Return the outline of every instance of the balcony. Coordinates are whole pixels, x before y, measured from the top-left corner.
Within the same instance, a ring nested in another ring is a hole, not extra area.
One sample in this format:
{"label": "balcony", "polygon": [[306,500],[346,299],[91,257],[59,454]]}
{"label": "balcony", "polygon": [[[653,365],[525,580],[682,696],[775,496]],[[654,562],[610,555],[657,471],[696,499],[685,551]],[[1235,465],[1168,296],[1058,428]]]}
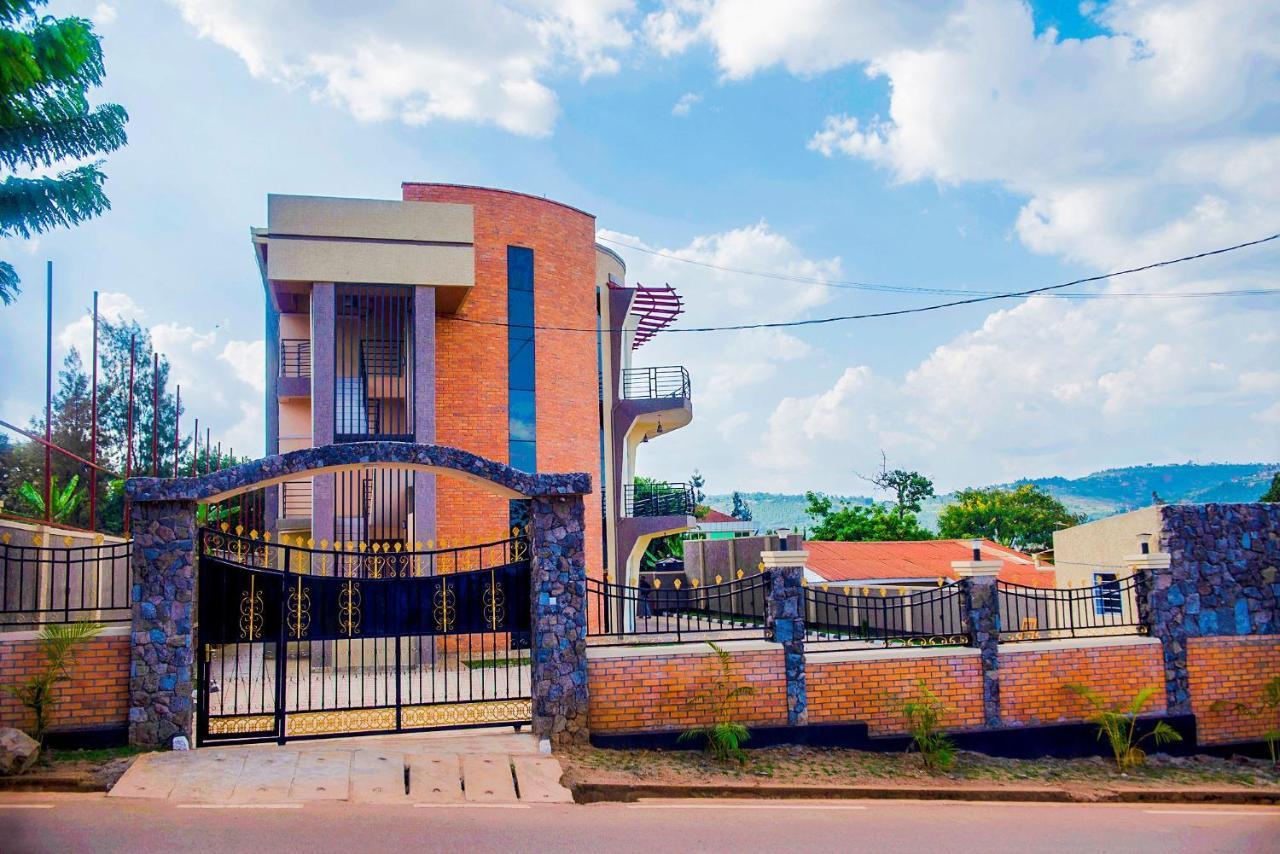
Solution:
{"label": "balcony", "polygon": [[687,369],[681,366],[668,366],[664,367],[638,368],[624,369],[622,377],[622,385],[620,398],[624,400],[651,400],[669,398],[688,399],[691,395],[690,378]]}
{"label": "balcony", "polygon": [[306,397],[310,394],[311,360],[311,342],[307,339],[295,339],[288,338],[280,340],[279,363],[279,379],[277,385],[278,396],[283,399]]}
{"label": "balcony", "polygon": [[695,506],[694,493],[690,484],[680,483],[642,483],[626,485],[624,489],[624,500],[623,515],[632,518],[646,518],[693,515]]}

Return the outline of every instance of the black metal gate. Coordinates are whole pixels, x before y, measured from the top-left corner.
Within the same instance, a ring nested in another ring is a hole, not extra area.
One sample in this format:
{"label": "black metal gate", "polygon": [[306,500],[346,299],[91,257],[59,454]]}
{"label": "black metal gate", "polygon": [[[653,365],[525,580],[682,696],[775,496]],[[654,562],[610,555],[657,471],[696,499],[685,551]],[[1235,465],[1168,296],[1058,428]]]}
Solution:
{"label": "black metal gate", "polygon": [[531,720],[529,656],[530,588],[527,541],[521,536],[453,549],[406,550],[400,545],[296,542],[240,531],[201,529],[198,604],[199,673],[197,743],[273,740],[476,726],[521,725]]}

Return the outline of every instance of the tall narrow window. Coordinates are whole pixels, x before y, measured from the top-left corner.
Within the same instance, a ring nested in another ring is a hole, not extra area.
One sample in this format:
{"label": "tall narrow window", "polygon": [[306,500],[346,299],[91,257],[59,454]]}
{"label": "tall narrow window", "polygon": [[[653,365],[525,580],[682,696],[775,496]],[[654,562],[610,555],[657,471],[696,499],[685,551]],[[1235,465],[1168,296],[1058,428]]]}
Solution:
{"label": "tall narrow window", "polygon": [[531,473],[537,470],[536,445],[536,423],[534,275],[534,254],[531,248],[509,246],[507,251],[508,289],[509,435],[509,462],[514,467]]}

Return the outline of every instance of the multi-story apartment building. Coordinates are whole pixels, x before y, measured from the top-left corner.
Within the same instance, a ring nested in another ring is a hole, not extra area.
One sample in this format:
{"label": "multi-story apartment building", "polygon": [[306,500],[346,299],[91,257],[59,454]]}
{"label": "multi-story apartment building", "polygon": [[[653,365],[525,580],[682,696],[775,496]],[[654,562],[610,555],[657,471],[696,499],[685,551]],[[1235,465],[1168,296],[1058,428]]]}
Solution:
{"label": "multi-story apartment building", "polygon": [[[689,378],[683,367],[633,367],[632,354],[681,311],[674,290],[626,285],[623,259],[595,242],[595,217],[561,203],[509,191],[453,185],[405,183],[401,201],[269,195],[268,222],[252,234],[266,296],[266,449],[268,454],[333,443],[379,440],[451,445],[529,471],[589,471],[599,496],[589,504],[587,550],[588,573],[636,581],[640,556],[650,539],[692,526],[693,497],[685,484],[635,484],[636,455],[643,444],[689,423],[692,414]],[[316,543],[379,542],[408,548],[472,543],[496,538],[521,521],[522,506],[465,481],[420,472],[374,467],[287,482],[267,491],[265,512],[275,531],[303,535]]]}

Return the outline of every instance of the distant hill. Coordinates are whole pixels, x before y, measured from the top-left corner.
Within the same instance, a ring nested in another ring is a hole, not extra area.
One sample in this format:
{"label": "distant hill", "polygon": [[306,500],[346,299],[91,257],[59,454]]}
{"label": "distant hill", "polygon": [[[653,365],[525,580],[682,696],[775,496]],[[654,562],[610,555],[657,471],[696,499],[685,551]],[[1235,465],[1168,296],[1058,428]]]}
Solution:
{"label": "distant hill", "polygon": [[[1071,510],[1095,519],[1151,505],[1153,491],[1168,503],[1241,502],[1253,501],[1263,494],[1280,463],[1218,464],[1146,465],[1104,470],[1074,479],[1055,477],[1027,479],[998,485],[1008,487],[1023,483],[1035,484],[1061,500]],[[804,513],[806,502],[802,494],[743,493],[756,521],[763,530],[785,525],[799,530],[813,523]],[[953,493],[936,497],[925,504],[920,516],[922,523],[931,528],[936,527],[938,512],[952,499]],[[732,508],[730,495],[707,495],[707,504],[728,513]],[[873,500],[868,496],[834,496],[836,503],[867,504]]]}

